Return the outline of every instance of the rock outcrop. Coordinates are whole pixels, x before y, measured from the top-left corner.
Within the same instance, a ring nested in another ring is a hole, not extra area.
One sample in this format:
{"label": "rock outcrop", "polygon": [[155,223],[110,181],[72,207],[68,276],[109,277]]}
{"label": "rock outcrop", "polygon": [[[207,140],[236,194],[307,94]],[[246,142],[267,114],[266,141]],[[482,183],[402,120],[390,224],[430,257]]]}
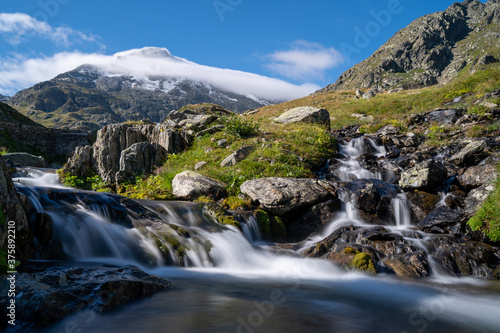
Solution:
{"label": "rock outcrop", "polygon": [[[473,71],[497,60],[498,52],[497,43],[500,38],[500,2],[493,0],[483,3],[476,0],[467,0],[460,3],[455,3],[444,11],[426,15],[414,21],[407,27],[398,32],[375,52],[372,56],[342,74],[336,82],[318,91],[320,92],[376,87],[386,90],[397,88],[407,89],[433,85],[439,83],[444,83],[457,76],[458,72],[469,65]],[[358,49],[352,45],[347,45],[345,51],[347,55],[357,53]]]}
{"label": "rock outcrop", "polygon": [[36,156],[26,153],[10,153],[3,156],[6,160],[15,165],[19,165],[25,167],[30,167],[47,168],[48,164],[45,158],[41,156]]}

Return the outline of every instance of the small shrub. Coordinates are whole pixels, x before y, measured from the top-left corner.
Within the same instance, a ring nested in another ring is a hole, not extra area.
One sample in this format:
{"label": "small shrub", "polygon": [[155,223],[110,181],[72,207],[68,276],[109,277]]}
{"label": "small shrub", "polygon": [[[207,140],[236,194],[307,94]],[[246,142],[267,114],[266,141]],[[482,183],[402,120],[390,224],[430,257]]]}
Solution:
{"label": "small shrub", "polygon": [[259,134],[260,128],[260,122],[255,122],[252,120],[247,120],[241,117],[237,116],[229,116],[221,118],[221,122],[225,125],[225,129],[226,133],[242,138],[247,138],[255,136]]}

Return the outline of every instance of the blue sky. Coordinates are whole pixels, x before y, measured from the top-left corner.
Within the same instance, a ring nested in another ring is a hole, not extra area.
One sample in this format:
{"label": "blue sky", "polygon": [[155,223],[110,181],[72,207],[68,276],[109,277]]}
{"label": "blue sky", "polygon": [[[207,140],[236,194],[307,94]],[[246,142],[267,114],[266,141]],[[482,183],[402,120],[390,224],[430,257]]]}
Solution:
{"label": "blue sky", "polygon": [[395,33],[415,19],[426,14],[444,10],[452,4],[453,0],[356,0],[346,1],[324,0],[290,0],[284,1],[236,0],[126,1],[78,0],[25,0],[21,1],[2,1],[0,12],[0,93],[9,94],[43,80],[49,79],[62,71],[70,70],[80,57],[87,62],[86,54],[112,55],[118,52],[148,46],[165,47],[174,55],[202,65],[248,72],[282,80],[312,90],[333,83],[341,73],[369,56]]}

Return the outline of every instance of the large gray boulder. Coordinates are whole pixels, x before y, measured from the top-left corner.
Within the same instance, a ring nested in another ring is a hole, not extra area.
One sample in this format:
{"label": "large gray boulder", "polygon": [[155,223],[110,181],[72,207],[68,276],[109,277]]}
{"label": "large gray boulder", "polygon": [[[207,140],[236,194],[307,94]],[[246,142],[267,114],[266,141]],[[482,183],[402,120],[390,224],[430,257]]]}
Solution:
{"label": "large gray boulder", "polygon": [[470,166],[475,165],[488,155],[484,152],[488,146],[486,140],[482,139],[483,140],[476,140],[471,142],[466,146],[454,155],[449,159],[449,163],[461,166]]}
{"label": "large gray boulder", "polygon": [[497,168],[492,164],[485,164],[468,168],[463,174],[457,177],[458,180],[461,186],[468,190],[482,186],[482,185],[491,184],[496,180],[497,176]]}
{"label": "large gray boulder", "polygon": [[47,168],[48,164],[45,158],[41,156],[36,156],[26,153],[11,153],[3,155],[3,156],[5,160],[8,160],[14,164],[18,164],[25,167],[32,167]]}
{"label": "large gray boulder", "polygon": [[240,187],[241,192],[249,196],[255,201],[259,202],[261,207],[273,214],[278,215],[282,215],[300,208],[314,205],[315,204],[324,201],[333,196],[331,191],[328,190],[328,185],[319,180],[311,179],[283,178],[272,177],[270,178],[255,179],[244,182]]}
{"label": "large gray boulder", "polygon": [[407,191],[412,190],[421,190],[431,192],[436,192],[437,188],[441,186],[443,181],[447,178],[447,173],[446,169],[442,163],[429,159],[402,173],[399,185],[402,189]]}
{"label": "large gray boulder", "polygon": [[174,196],[180,199],[194,200],[201,196],[206,196],[216,200],[225,197],[226,195],[225,185],[217,180],[207,177],[192,171],[184,171],[184,172],[177,174],[172,181],[172,188]]}
{"label": "large gray boulder", "polygon": [[486,184],[474,189],[469,192],[465,201],[465,212],[471,216],[477,213],[477,212],[481,206],[487,199],[496,187],[492,184]]}
{"label": "large gray boulder", "polygon": [[329,129],[330,125],[330,116],[329,112],[325,109],[316,108],[316,107],[305,106],[303,107],[298,107],[287,110],[286,112],[275,118],[273,121],[279,123],[287,124],[301,122],[322,124],[327,126]]}

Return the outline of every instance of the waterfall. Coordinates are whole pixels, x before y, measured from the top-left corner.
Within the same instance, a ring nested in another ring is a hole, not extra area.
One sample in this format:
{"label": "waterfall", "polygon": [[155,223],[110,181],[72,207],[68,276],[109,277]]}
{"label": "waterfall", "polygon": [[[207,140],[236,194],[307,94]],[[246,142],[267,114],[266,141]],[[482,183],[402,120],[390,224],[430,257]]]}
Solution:
{"label": "waterfall", "polygon": [[410,208],[406,197],[404,193],[400,193],[393,199],[394,215],[397,227],[407,227],[411,225],[411,217]]}

